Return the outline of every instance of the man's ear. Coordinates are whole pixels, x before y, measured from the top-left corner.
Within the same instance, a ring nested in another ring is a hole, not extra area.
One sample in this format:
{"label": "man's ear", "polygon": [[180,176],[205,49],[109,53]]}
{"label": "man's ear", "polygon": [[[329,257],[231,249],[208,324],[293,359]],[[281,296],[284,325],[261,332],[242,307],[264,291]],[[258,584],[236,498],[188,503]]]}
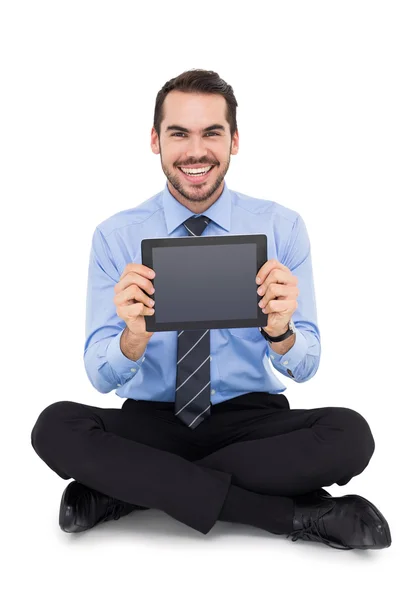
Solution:
{"label": "man's ear", "polygon": [[159,154],[160,152],[159,140],[158,135],[154,127],[152,127],[151,132],[151,148],[153,153],[155,154]]}
{"label": "man's ear", "polygon": [[231,146],[231,155],[235,155],[238,154],[239,148],[239,133],[237,129],[236,131],[232,137]]}

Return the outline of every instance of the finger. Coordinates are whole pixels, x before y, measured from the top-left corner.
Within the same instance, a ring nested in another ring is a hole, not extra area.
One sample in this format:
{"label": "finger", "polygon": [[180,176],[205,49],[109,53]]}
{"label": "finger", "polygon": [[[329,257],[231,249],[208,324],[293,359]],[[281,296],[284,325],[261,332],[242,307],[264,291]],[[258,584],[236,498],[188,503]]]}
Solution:
{"label": "finger", "polygon": [[138,292],[135,295],[134,302],[140,302],[147,306],[152,307],[154,306],[155,302],[155,301],[139,288]]}
{"label": "finger", "polygon": [[267,278],[265,279],[263,284],[265,289],[272,283],[279,283],[289,285],[297,285],[297,278],[289,271],[284,271],[278,268],[274,268],[269,274]]}
{"label": "finger", "polygon": [[142,303],[137,303],[132,305],[119,308],[118,314],[125,322],[129,320],[135,320],[140,317],[146,315],[150,315],[154,314],[154,309],[150,308],[146,306]]}
{"label": "finger", "polygon": [[279,313],[283,315],[292,315],[296,310],[298,305],[297,301],[289,300],[279,300],[275,299],[269,301],[267,305],[263,308],[262,312],[266,314],[273,313]]}
{"label": "finger", "polygon": [[124,277],[130,272],[134,272],[134,273],[138,272],[141,266],[141,265],[134,263],[128,263],[125,267],[119,279],[121,280]]}
{"label": "finger", "polygon": [[266,279],[260,286],[257,290],[258,295],[264,295],[267,291],[270,286],[275,283],[284,284],[289,286],[293,286],[297,285],[297,277],[293,276],[290,272],[286,272],[279,269],[274,269]]}
{"label": "finger", "polygon": [[296,286],[288,284],[284,284],[272,283],[268,287],[264,296],[266,303],[270,300],[275,298],[284,299],[292,299],[296,298],[299,294],[299,290]]}
{"label": "finger", "polygon": [[150,294],[154,293],[154,288],[152,282],[148,279],[135,272],[128,272],[121,281],[114,286],[114,291],[117,293],[129,287],[130,285],[135,284],[146,291]]}
{"label": "finger", "polygon": [[132,272],[137,273],[143,276],[144,277],[154,277],[155,275],[154,271],[148,267],[139,263],[128,263],[125,267],[120,277],[120,281],[128,272]]}
{"label": "finger", "polygon": [[267,290],[265,294],[261,299],[258,306],[262,307],[266,306],[269,301],[276,298],[285,299],[289,299],[293,298],[297,296],[296,291],[298,289],[291,286],[280,284],[274,283],[269,285]]}
{"label": "finger", "polygon": [[290,269],[281,263],[276,259],[270,259],[262,265],[261,269],[257,272],[256,279],[259,278],[261,284],[267,277],[273,268],[277,268],[290,273]]}
{"label": "finger", "polygon": [[137,316],[151,315],[155,312],[154,308],[149,307],[147,306],[142,303],[138,303],[132,306],[139,306],[140,308],[139,312],[138,312]]}
{"label": "finger", "polygon": [[135,303],[141,302],[149,306],[153,306],[154,302],[144,291],[135,284],[133,284],[115,296],[114,300],[115,304],[119,305]]}

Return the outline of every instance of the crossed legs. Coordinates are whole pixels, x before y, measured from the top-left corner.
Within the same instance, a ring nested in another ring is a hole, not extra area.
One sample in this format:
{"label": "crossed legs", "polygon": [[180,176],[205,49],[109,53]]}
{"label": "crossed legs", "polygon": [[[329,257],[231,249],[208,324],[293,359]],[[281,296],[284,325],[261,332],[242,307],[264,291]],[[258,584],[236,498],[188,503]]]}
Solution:
{"label": "crossed legs", "polygon": [[105,409],[63,400],[55,403],[42,410],[32,431],[31,442],[38,455],[63,479],[73,478],[90,487],[126,502],[159,509],[203,533],[207,533],[218,519],[253,524],[275,532],[287,528],[291,519],[293,503],[290,496],[304,493],[332,483],[343,485],[365,468],[374,452],[374,441],[368,425],[361,415],[350,409],[333,407],[304,410],[236,410],[232,403],[227,413],[224,406],[217,408],[206,426],[203,422],[194,432],[184,426],[163,403],[133,401],[133,410]]}

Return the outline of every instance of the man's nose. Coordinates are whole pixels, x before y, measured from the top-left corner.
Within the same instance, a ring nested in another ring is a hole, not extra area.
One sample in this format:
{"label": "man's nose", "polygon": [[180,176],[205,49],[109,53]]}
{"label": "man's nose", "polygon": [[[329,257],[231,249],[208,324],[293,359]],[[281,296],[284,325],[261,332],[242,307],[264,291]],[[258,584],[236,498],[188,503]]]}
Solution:
{"label": "man's nose", "polygon": [[192,136],[188,142],[187,152],[186,152],[188,156],[204,157],[206,154],[206,145],[205,140],[201,137],[196,136]]}

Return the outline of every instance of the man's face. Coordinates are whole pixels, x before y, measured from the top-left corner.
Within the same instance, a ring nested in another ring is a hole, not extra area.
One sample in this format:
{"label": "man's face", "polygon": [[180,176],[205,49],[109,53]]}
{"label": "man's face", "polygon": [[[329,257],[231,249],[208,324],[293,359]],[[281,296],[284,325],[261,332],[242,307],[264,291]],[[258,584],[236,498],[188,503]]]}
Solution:
{"label": "man's face", "polygon": [[[160,153],[162,169],[169,182],[168,186],[177,198],[194,202],[215,201],[222,192],[224,177],[229,167],[230,155],[238,153],[238,132],[231,138],[229,125],[225,118],[226,102],[223,96],[216,94],[201,94],[187,93],[174,90],[167,95],[164,102],[164,118],[160,126],[160,139],[153,127],[151,134],[151,146],[154,153]],[[181,167],[209,169],[205,175],[190,175],[183,172]]]}

